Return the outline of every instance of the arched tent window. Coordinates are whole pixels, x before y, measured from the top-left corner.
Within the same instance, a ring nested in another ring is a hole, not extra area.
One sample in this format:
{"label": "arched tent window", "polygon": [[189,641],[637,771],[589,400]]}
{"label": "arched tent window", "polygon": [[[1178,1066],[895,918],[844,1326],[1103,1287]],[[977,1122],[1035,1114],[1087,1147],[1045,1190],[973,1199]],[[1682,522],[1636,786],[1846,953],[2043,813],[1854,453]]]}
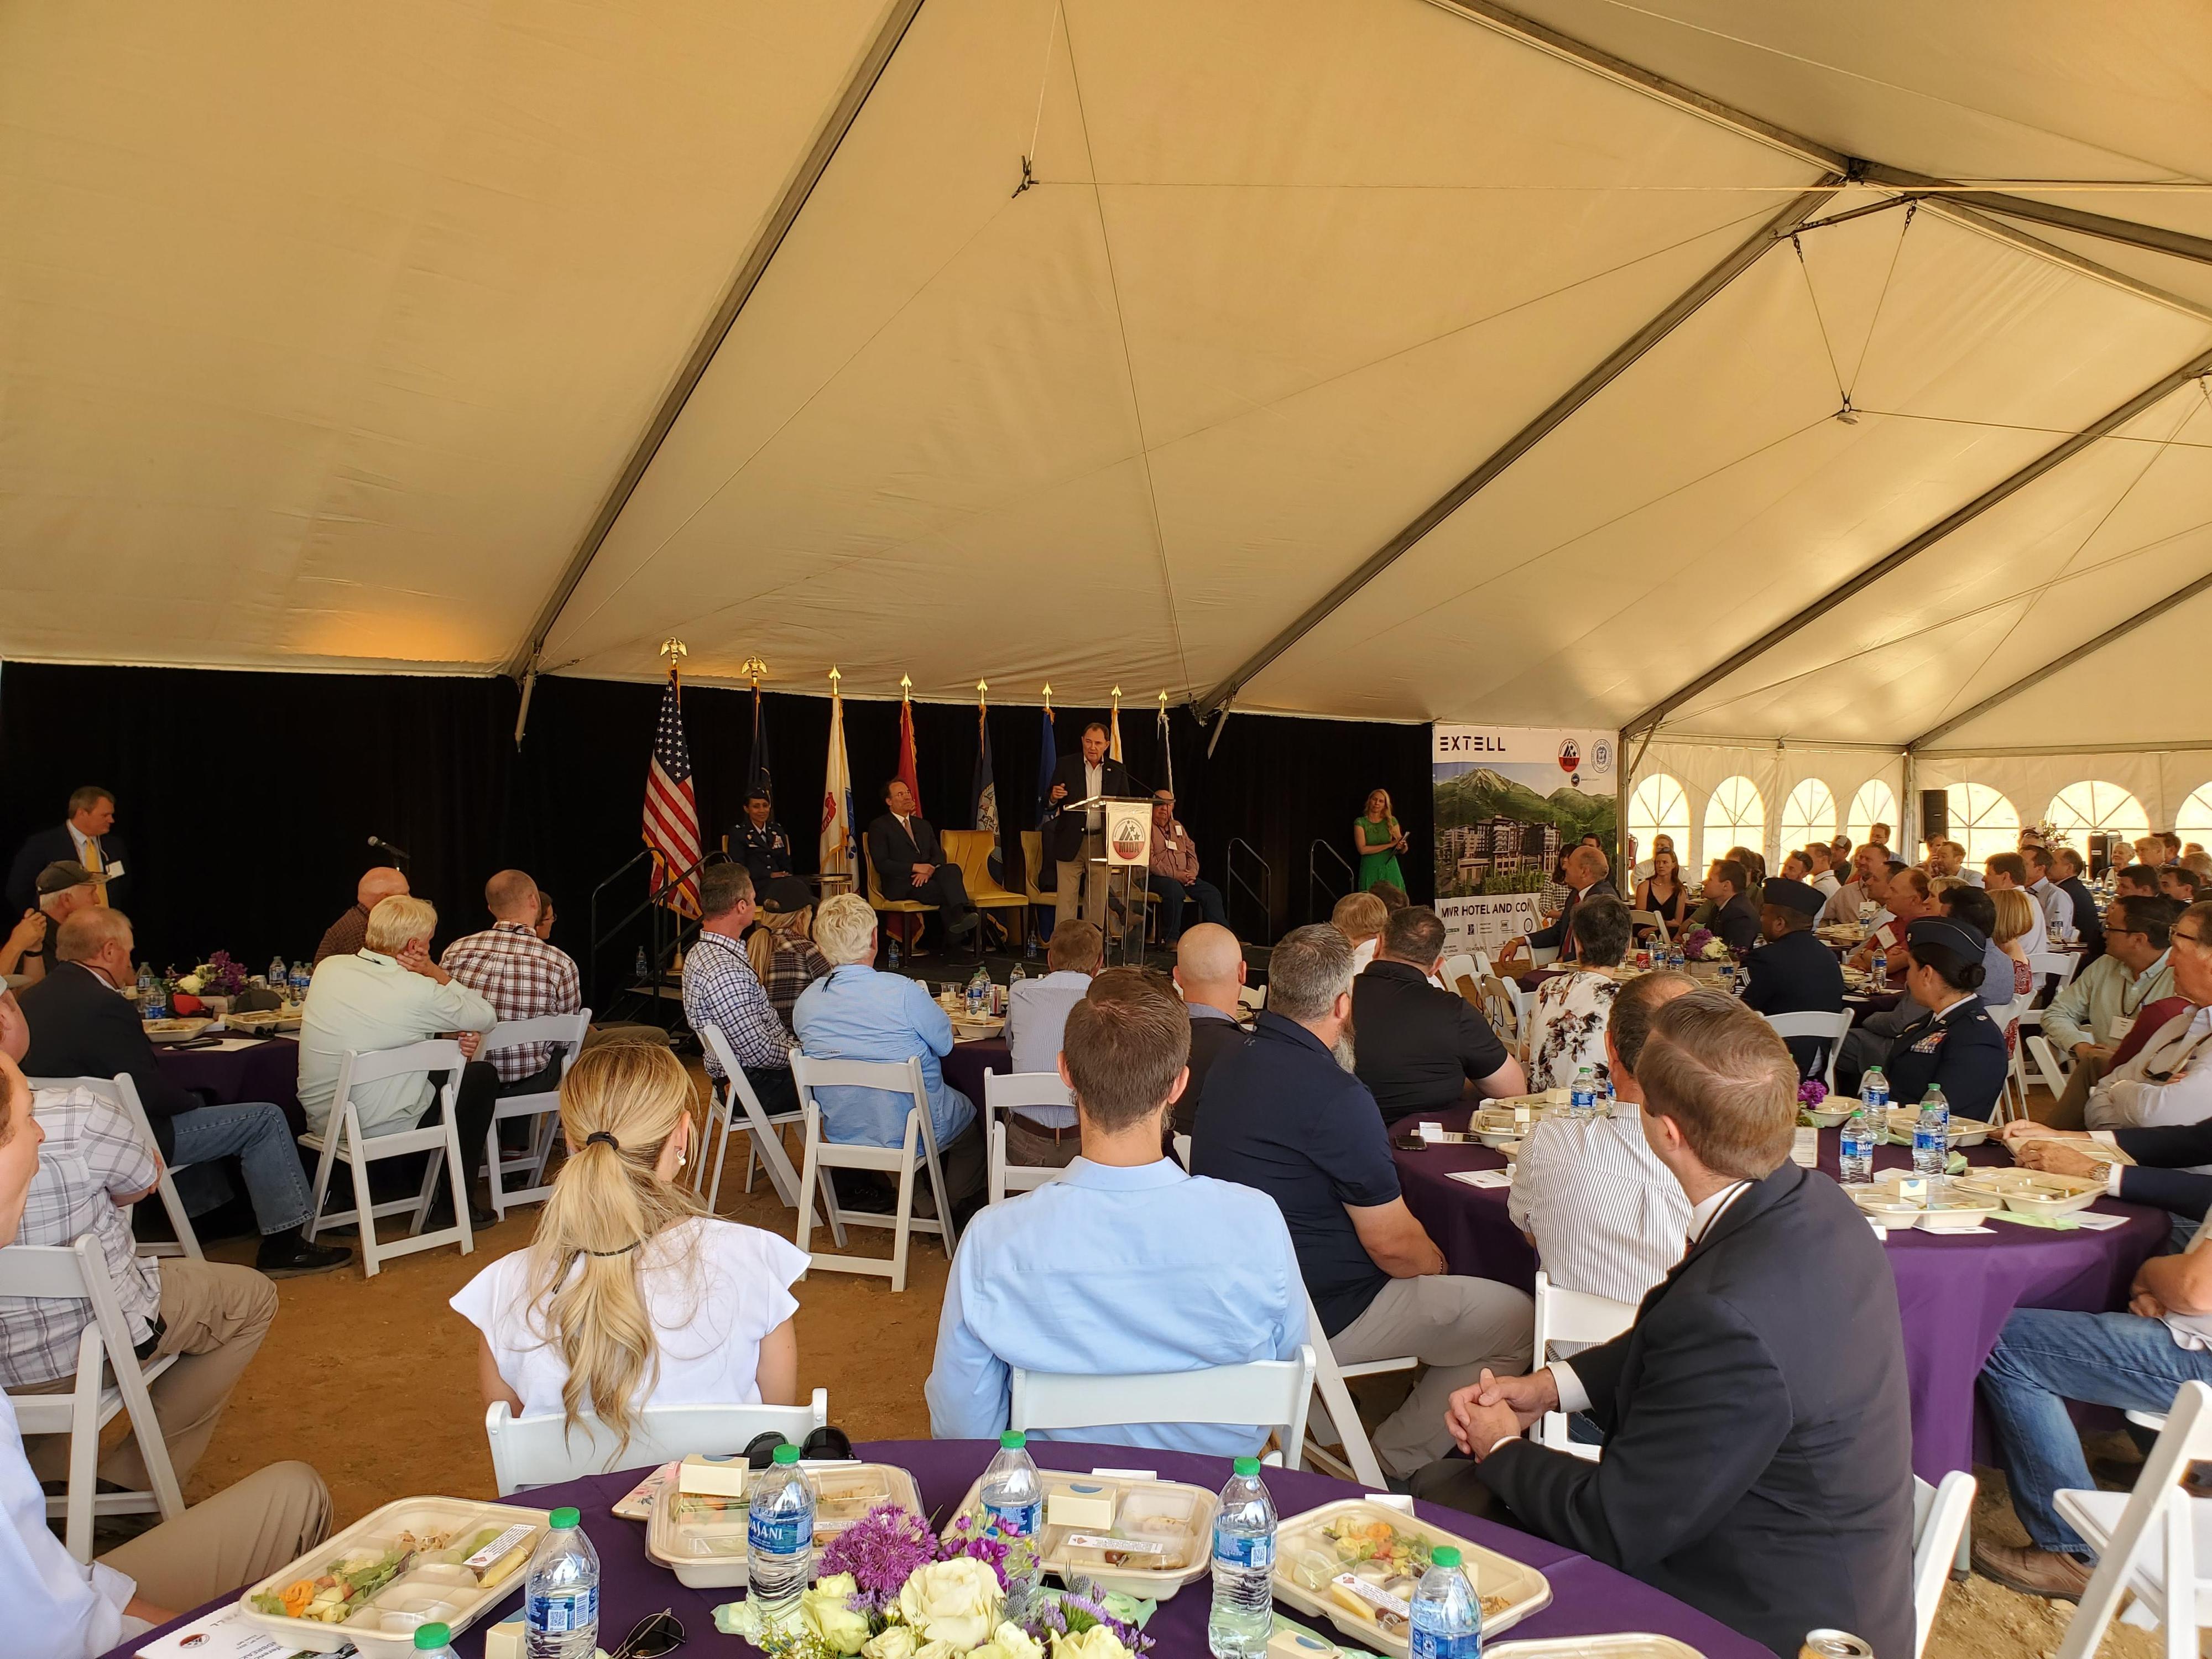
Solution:
{"label": "arched tent window", "polygon": [[2088,835],[2094,833],[2115,834],[2130,842],[2150,832],[2146,811],[2133,793],[2111,782],[2092,780],[2071,784],[2060,791],[2047,807],[2047,819],[2072,848],[2086,855]]}
{"label": "arched tent window", "polygon": [[1781,819],[1779,851],[1784,857],[1815,842],[1826,843],[1836,835],[1837,805],[1832,791],[1821,779],[1806,779],[1795,787],[1784,805]]}
{"label": "arched tent window", "polygon": [[1686,794],[1677,781],[1664,773],[1649,775],[1638,783],[1630,799],[1628,819],[1629,830],[1635,841],[1638,862],[1650,860],[1656,834],[1665,833],[1671,837],[1679,859],[1686,866],[1689,854],[1690,817]]}
{"label": "arched tent window", "polygon": [[1966,846],[1967,862],[1978,869],[1990,854],[2016,850],[2020,823],[2017,811],[2006,796],[1984,785],[1970,783],[1951,785],[1947,788],[1951,837]]}
{"label": "arched tent window", "polygon": [[1910,857],[1905,850],[1913,841],[1899,823],[1896,797],[1886,781],[1875,778],[1862,786],[1852,799],[1844,830],[1856,847],[1869,840],[1872,825],[1879,822],[1891,826],[1888,845],[1899,857]]}
{"label": "arched tent window", "polygon": [[2185,844],[2192,841],[2201,842],[2212,849],[2212,781],[2191,793],[2180,808],[2173,827]]}
{"label": "arched tent window", "polygon": [[1764,854],[1765,810],[1762,795],[1750,778],[1740,775],[1724,780],[1715,790],[1706,807],[1700,867],[1723,855],[1729,847],[1739,843]]}

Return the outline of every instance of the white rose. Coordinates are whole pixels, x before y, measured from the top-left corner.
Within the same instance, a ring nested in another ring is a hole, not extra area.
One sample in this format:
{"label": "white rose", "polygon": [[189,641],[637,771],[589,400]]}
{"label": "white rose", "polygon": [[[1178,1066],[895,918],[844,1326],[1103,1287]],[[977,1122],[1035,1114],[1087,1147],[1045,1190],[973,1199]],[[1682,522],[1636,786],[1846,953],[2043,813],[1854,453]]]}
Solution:
{"label": "white rose", "polygon": [[197,972],[179,977],[175,982],[175,988],[189,995],[198,995],[203,988],[204,981]]}
{"label": "white rose", "polygon": [[842,1656],[859,1655],[867,1638],[867,1618],[850,1609],[848,1600],[858,1588],[852,1574],[841,1574],[823,1577],[800,1595],[801,1621],[832,1651]]}
{"label": "white rose", "polygon": [[1103,1625],[1092,1626],[1078,1635],[1054,1633],[1052,1638],[1054,1659],[1133,1659],[1129,1650],[1111,1630]]}
{"label": "white rose", "polygon": [[1044,1648],[1018,1626],[1010,1622],[1000,1622],[990,1640],[969,1656],[969,1659],[1043,1659]]}
{"label": "white rose", "polygon": [[975,1558],[963,1556],[920,1567],[900,1591],[899,1606],[904,1622],[916,1628],[930,1642],[946,1642],[956,1653],[963,1653],[982,1644],[996,1620],[1006,1597],[993,1568]]}
{"label": "white rose", "polygon": [[894,1625],[888,1627],[867,1641],[860,1650],[864,1659],[915,1659],[921,1641],[914,1630],[902,1625]]}

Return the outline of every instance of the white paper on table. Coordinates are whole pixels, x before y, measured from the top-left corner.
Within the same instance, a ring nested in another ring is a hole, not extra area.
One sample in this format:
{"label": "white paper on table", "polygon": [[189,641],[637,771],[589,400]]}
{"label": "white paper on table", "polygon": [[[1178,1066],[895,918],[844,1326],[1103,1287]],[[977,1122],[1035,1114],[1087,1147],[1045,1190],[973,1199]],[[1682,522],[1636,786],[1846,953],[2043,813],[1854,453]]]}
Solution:
{"label": "white paper on table", "polygon": [[1478,1188],[1496,1188],[1510,1187],[1512,1182],[1512,1172],[1510,1169],[1449,1172],[1449,1178]]}
{"label": "white paper on table", "polygon": [[1363,1492],[1362,1500],[1374,1505],[1393,1509],[1410,1516],[1413,1514],[1413,1500],[1410,1495],[1387,1492]]}
{"label": "white paper on table", "polygon": [[[1940,1234],[1931,1234],[1931,1236],[1946,1237],[1972,1236],[1976,1234],[1992,1235],[1998,1231],[1984,1222],[1970,1228],[1949,1229]],[[1929,1230],[1921,1229],[1923,1232]]]}
{"label": "white paper on table", "polygon": [[1154,1481],[1158,1479],[1156,1471],[1149,1469],[1135,1469],[1105,1468],[1095,1468],[1091,1473],[1094,1477],[1139,1481]]}
{"label": "white paper on table", "polygon": [[1417,1132],[1420,1139],[1431,1145],[1440,1143],[1444,1133],[1441,1122],[1423,1121],[1417,1124]]}
{"label": "white paper on table", "polygon": [[208,1042],[201,1042],[185,1052],[205,1054],[230,1052],[258,1046],[265,1039],[248,1036],[227,1036]]}
{"label": "white paper on table", "polygon": [[2087,1210],[2074,1212],[2070,1218],[2077,1226],[2094,1231],[2103,1231],[2124,1226],[2128,1218]]}
{"label": "white paper on table", "polygon": [[1802,1167],[1813,1168],[1817,1166],[1819,1149],[1819,1130],[1811,1127],[1799,1127],[1795,1130],[1790,1156],[1792,1162]]}
{"label": "white paper on table", "polygon": [[1868,1221],[1874,1234],[1878,1240],[1886,1243],[1889,1236],[1889,1231],[1884,1224],[1871,1217],[1867,1217]]}
{"label": "white paper on table", "polygon": [[241,1603],[231,1602],[160,1638],[143,1642],[135,1650],[139,1659],[273,1659],[295,1653],[294,1644],[272,1636],[248,1620]]}

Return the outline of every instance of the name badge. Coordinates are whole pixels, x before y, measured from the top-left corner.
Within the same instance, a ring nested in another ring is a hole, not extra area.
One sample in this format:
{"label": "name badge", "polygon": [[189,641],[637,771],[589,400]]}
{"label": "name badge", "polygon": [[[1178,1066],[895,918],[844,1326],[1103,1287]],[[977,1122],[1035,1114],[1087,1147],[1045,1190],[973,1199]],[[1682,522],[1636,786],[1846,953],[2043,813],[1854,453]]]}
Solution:
{"label": "name badge", "polygon": [[2115,1018],[2110,1024],[2107,1041],[2116,1044],[2124,1040],[2130,1035],[2136,1022],[2136,1017],[2132,1015],[2122,1015]]}
{"label": "name badge", "polygon": [[112,880],[122,878],[125,873],[125,867],[121,861],[110,861],[106,866],[105,872],[106,878]]}

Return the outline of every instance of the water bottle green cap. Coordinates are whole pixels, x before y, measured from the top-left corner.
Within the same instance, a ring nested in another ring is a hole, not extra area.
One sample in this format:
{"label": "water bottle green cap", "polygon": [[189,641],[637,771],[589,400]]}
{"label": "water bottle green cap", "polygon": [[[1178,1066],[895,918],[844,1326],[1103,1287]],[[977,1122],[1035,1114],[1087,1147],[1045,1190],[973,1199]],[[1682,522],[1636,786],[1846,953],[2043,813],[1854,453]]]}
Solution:
{"label": "water bottle green cap", "polygon": [[556,1529],[574,1529],[580,1526],[580,1516],[578,1509],[572,1507],[562,1507],[552,1510],[550,1518],[551,1527]]}
{"label": "water bottle green cap", "polygon": [[1449,1569],[1460,1567],[1462,1564],[1462,1552],[1455,1546],[1443,1545],[1434,1547],[1431,1555],[1432,1565]]}
{"label": "water bottle green cap", "polygon": [[1256,1456],[1238,1456],[1233,1460],[1233,1471],[1237,1477],[1254,1478],[1258,1475],[1261,1466]]}
{"label": "water bottle green cap", "polygon": [[413,1646],[418,1651],[430,1651],[448,1646],[451,1639],[450,1627],[445,1623],[430,1623],[418,1626],[414,1633]]}
{"label": "water bottle green cap", "polygon": [[800,1449],[787,1441],[775,1448],[772,1453],[772,1463],[780,1466],[796,1464],[800,1460]]}
{"label": "water bottle green cap", "polygon": [[1000,1444],[1002,1449],[1024,1449],[1026,1444],[1026,1434],[1023,1431],[1011,1430],[1002,1433],[1000,1438]]}

